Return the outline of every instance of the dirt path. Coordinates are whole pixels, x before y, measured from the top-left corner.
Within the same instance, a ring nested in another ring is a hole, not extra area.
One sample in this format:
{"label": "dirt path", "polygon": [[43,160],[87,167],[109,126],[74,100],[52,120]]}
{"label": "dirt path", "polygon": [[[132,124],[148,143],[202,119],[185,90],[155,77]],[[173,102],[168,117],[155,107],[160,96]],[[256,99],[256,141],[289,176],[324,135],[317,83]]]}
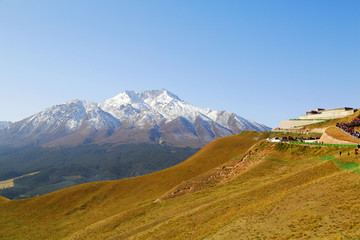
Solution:
{"label": "dirt path", "polygon": [[337,139],[329,135],[325,132],[321,137],[319,141],[320,142],[335,144],[354,144],[354,142],[345,141]]}
{"label": "dirt path", "polygon": [[324,143],[343,144],[356,144],[360,143],[360,141],[356,138],[345,132],[340,129],[339,129],[334,126],[330,127],[326,127],[325,131],[319,141],[321,142],[322,140]]}

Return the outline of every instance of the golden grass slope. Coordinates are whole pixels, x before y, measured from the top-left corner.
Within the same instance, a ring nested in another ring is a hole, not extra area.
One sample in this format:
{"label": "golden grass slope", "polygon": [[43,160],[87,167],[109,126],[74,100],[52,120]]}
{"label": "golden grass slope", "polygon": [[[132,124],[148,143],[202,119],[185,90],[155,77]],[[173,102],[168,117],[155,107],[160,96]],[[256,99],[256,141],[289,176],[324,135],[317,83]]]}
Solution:
{"label": "golden grass slope", "polygon": [[335,126],[330,126],[332,127],[328,127],[325,132],[332,137],[339,140],[343,141],[347,141],[351,143],[360,143],[360,140],[346,133],[340,129]]}
{"label": "golden grass slope", "polygon": [[[333,161],[321,161],[320,156],[336,155],[339,149],[345,151],[351,148],[323,147],[312,147],[283,144],[261,143],[250,151],[251,158],[242,161],[256,161],[261,158],[259,162],[229,181],[223,184],[167,199],[159,202],[152,202],[113,216],[91,225],[72,235],[66,239],[289,239],[293,238],[302,239],[356,239],[360,237],[359,213],[360,201],[360,175],[353,172],[341,171]],[[342,156],[339,160],[344,162],[355,161],[359,164],[360,159],[355,159],[348,156]],[[264,159],[262,152],[272,149]]]}
{"label": "golden grass slope", "polygon": [[8,201],[10,200],[4,197],[0,196],[0,203],[3,202]]}
{"label": "golden grass slope", "polygon": [[[233,239],[360,239],[360,175],[353,172],[342,171],[332,160],[322,161],[321,157],[331,155],[335,156],[342,163],[353,162],[360,165],[360,157],[353,154],[339,156],[339,152],[353,152],[354,147],[319,147],[269,143],[262,140],[270,133],[246,133],[217,140],[210,144],[186,161],[174,167],[155,173],[140,177],[115,181],[86,184],[63,190],[37,198],[15,201],[0,202],[0,239]],[[170,193],[188,187],[195,189],[180,194]],[[154,201],[161,197],[161,201]]]}
{"label": "golden grass slope", "polygon": [[241,156],[258,140],[266,137],[267,133],[261,134],[246,132],[242,134],[216,140],[205,147],[193,156],[179,165],[151,174],[139,177],[114,181],[90,183],[72,187],[42,196],[29,199],[3,202],[0,205],[0,239],[61,239],[85,228],[90,225],[97,223],[114,216],[124,216],[128,219],[135,217],[137,212],[144,207],[152,206],[153,201],[182,182],[194,177],[228,161],[233,156]]}

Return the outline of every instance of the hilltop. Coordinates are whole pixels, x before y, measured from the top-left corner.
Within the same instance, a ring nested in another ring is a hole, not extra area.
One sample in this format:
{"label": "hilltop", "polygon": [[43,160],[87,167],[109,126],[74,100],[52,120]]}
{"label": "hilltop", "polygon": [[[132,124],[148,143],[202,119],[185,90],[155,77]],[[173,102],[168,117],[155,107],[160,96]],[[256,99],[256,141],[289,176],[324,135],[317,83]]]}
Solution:
{"label": "hilltop", "polygon": [[339,156],[339,150],[353,152],[353,147],[319,147],[267,142],[265,138],[277,136],[278,133],[266,132],[243,132],[242,134],[222,138],[214,141],[184,162],[170,168],[144,176],[114,181],[91,183],[76,186],[38,197],[23,200],[0,202],[0,235],[2,239],[63,239],[173,239],[219,239],[276,238],[280,239],[295,238],[307,239],[322,238],[356,238],[360,236],[359,220],[360,195],[359,191],[360,183],[359,167],[360,159],[345,155]]}

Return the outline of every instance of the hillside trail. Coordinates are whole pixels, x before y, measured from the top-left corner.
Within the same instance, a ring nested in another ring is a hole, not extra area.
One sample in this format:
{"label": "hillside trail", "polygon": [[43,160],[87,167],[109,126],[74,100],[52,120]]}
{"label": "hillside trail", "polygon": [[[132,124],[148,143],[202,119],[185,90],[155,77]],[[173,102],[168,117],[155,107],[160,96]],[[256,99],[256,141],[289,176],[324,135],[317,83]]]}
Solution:
{"label": "hillside trail", "polygon": [[245,161],[254,154],[253,149],[260,145],[263,141],[261,141],[251,146],[243,156],[239,159],[235,156],[225,164],[214,168],[206,172],[186,181],[182,182],[155,200],[155,202],[160,202],[167,199],[176,197],[182,195],[188,194],[200,191],[223,184],[229,181],[240,174],[246,171],[254,165],[258,164],[265,156],[259,157],[258,161]]}
{"label": "hillside trail", "polygon": [[349,141],[337,139],[336,137],[330,135],[325,131],[330,128],[332,127],[326,127],[325,129],[324,127],[323,133],[320,139],[319,138],[319,142],[327,143],[332,144],[355,144],[358,143],[354,140],[355,141]]}
{"label": "hillside trail", "polygon": [[329,135],[325,132],[324,132],[319,140],[320,142],[332,144],[354,144],[354,142],[351,142],[337,139]]}

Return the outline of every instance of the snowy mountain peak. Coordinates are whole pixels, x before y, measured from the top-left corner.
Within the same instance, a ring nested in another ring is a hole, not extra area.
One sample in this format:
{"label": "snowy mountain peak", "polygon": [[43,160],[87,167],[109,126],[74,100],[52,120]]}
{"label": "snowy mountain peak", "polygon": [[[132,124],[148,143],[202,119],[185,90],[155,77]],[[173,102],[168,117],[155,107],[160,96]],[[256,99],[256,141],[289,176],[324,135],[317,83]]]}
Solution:
{"label": "snowy mountain peak", "polygon": [[140,97],[145,100],[146,99],[155,99],[160,100],[160,101],[169,103],[171,101],[175,99],[181,101],[181,99],[176,95],[165,89],[160,89],[162,90],[149,90],[142,92],[139,93]]}
{"label": "snowy mountain peak", "polygon": [[120,124],[120,121],[112,116],[112,115],[104,111],[95,104],[82,100],[76,99],[55,105],[40,112],[25,120],[22,125],[19,131],[26,129],[26,132],[42,132],[55,133],[58,131],[73,132],[81,128],[96,129],[101,129],[107,127],[117,128]]}
{"label": "snowy mountain peak", "polygon": [[141,101],[138,96],[134,91],[124,91],[117,95],[113,98],[112,99],[117,101],[118,102],[122,104],[131,104],[141,102]]}
{"label": "snowy mountain peak", "polygon": [[[164,89],[158,90],[150,90],[142,92],[125,91],[99,104],[102,109],[110,113],[121,121],[129,121],[131,118],[131,125],[135,126],[139,125],[143,126],[145,123],[150,124],[160,124],[160,121],[170,122],[180,117],[183,117],[193,124],[200,115],[202,119],[205,119],[216,122],[225,127],[231,129],[230,125],[236,125],[236,132],[242,129],[257,130],[264,130],[265,128],[252,122],[249,122],[245,119],[233,113],[226,111],[216,111],[209,109],[203,109],[192,105],[182,100],[176,95]],[[136,121],[136,119],[143,119],[141,123]]]}
{"label": "snowy mountain peak", "polygon": [[126,91],[122,92],[114,97],[104,101],[100,105],[104,107],[121,106],[131,105],[138,109],[145,109],[149,108],[147,102],[155,102],[163,104],[167,104],[174,100],[182,101],[176,95],[164,89],[160,90],[150,90],[142,92]]}

